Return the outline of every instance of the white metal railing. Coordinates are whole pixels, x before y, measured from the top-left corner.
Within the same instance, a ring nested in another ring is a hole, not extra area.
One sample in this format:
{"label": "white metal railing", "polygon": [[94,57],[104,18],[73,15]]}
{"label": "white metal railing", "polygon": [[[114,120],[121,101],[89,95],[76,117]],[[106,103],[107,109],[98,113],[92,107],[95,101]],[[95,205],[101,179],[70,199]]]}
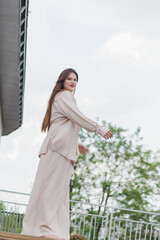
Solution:
{"label": "white metal railing", "polygon": [[[79,233],[85,236],[90,240],[133,240],[160,240],[160,214],[149,212],[134,210],[120,208],[116,208],[109,206],[100,205],[77,201],[70,201],[70,212],[71,232]],[[4,190],[0,190],[0,231],[13,232],[20,233],[23,219],[30,194],[16,192]]]}

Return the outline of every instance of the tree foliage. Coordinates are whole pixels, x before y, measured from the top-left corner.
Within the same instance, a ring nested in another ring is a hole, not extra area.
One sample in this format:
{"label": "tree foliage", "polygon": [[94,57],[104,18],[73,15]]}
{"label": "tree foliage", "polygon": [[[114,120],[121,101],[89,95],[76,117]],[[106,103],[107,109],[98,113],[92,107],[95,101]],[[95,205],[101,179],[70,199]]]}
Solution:
{"label": "tree foliage", "polygon": [[[105,206],[109,205],[122,208],[139,210],[144,211],[158,211],[158,202],[155,201],[160,188],[160,152],[158,151],[154,153],[143,144],[143,139],[141,136],[141,132],[139,127],[134,133],[130,133],[129,130],[109,124],[109,125],[114,137],[107,141],[99,135],[95,133],[89,132],[81,128],[79,137],[81,142],[89,148],[89,153],[85,155],[79,155],[78,160],[74,166],[74,173],[72,176],[70,186],[70,199],[80,201],[99,204]],[[141,220],[149,221],[145,214],[132,213],[130,216],[131,219],[140,221]],[[88,213],[92,213],[104,215],[106,214],[106,207],[100,207],[96,209],[90,209]],[[122,210],[118,212],[116,216],[128,214]],[[97,235],[100,228],[101,220],[97,229]],[[102,121],[102,125],[106,125],[106,121]],[[99,121],[98,117],[96,120]]]}

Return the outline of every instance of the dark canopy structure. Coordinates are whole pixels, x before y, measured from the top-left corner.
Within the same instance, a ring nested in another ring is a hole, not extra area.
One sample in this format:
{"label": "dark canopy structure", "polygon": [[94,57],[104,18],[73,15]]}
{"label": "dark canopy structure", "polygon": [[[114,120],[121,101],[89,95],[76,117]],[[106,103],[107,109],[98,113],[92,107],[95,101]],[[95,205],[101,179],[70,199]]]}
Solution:
{"label": "dark canopy structure", "polygon": [[28,8],[29,0],[0,0],[0,105],[1,109],[2,131],[2,136],[7,135],[21,126],[22,123],[23,113],[24,89],[25,83],[26,55],[27,30],[28,14]]}

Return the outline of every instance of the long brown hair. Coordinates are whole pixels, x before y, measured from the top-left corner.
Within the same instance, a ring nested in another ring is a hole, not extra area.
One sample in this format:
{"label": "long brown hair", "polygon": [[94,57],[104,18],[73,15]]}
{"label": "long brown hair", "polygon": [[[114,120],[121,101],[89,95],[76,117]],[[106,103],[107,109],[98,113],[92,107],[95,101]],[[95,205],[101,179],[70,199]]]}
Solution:
{"label": "long brown hair", "polygon": [[[78,76],[77,72],[73,69],[72,68],[68,68],[61,72],[61,74],[59,76],[55,86],[52,92],[48,102],[48,106],[46,111],[41,127],[41,131],[43,132],[44,130],[44,132],[49,129],[50,125],[51,110],[52,104],[54,100],[55,95],[59,92],[62,91],[64,91],[64,83],[65,79],[69,76],[69,74],[73,72],[74,73],[76,74],[77,80],[78,82]],[[74,92],[75,94],[75,91]]]}

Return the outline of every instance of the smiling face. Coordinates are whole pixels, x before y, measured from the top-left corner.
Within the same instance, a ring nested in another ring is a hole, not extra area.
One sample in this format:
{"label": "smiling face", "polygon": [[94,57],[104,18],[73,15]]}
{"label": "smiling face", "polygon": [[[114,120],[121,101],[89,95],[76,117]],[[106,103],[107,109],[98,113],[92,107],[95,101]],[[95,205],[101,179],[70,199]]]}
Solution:
{"label": "smiling face", "polygon": [[64,85],[64,89],[65,89],[72,92],[76,87],[77,83],[77,77],[75,73],[71,72],[65,80],[64,83],[63,87]]}

